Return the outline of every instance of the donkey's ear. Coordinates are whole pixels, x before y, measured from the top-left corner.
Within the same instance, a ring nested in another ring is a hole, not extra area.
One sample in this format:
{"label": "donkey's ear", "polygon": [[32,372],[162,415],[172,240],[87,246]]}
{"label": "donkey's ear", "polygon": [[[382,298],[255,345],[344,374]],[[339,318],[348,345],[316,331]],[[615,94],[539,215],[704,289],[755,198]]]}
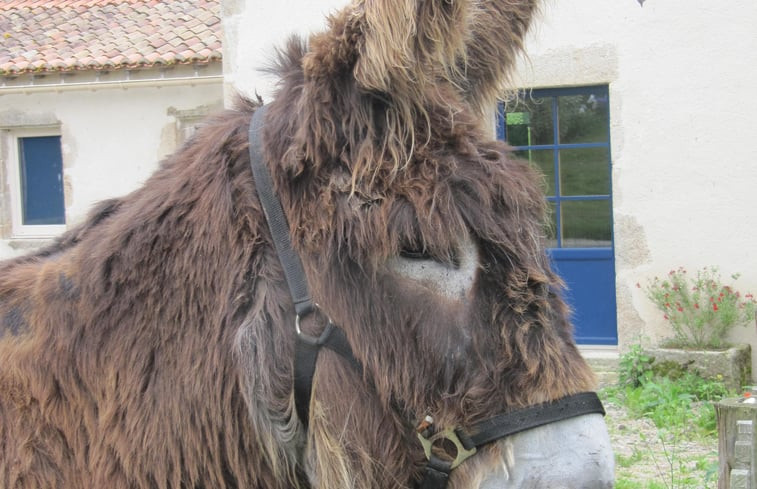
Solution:
{"label": "donkey's ear", "polygon": [[329,19],[329,30],[310,37],[310,52],[304,62],[306,76],[332,76],[341,69],[350,69],[360,87],[366,90],[414,97],[428,83],[443,77],[452,78],[451,73],[460,68],[465,54],[466,41],[470,38],[467,28],[472,2],[463,0],[355,0],[347,8]]}
{"label": "donkey's ear", "polygon": [[330,30],[311,37],[310,52],[304,63],[306,75],[331,77],[339,70],[349,69],[362,89],[390,94],[399,94],[415,103],[422,102],[426,86],[446,80],[459,87],[472,106],[484,108],[500,95],[522,47],[524,37],[537,6],[543,0],[354,0],[350,6],[330,19]]}
{"label": "donkey's ear", "polygon": [[462,64],[456,72],[464,75],[459,83],[463,88],[466,97],[471,104],[483,110],[490,109],[493,102],[504,93],[508,79],[523,48],[524,39],[531,21],[542,0],[479,0],[473,2],[475,5],[468,20],[466,45],[465,50],[466,55],[462,60]]}
{"label": "donkey's ear", "polygon": [[387,93],[412,92],[428,83],[433,83],[440,77],[452,77],[465,56],[466,41],[471,36],[467,30],[473,2],[457,0],[360,0],[354,13],[362,17],[362,42],[354,71],[357,81],[363,88]]}

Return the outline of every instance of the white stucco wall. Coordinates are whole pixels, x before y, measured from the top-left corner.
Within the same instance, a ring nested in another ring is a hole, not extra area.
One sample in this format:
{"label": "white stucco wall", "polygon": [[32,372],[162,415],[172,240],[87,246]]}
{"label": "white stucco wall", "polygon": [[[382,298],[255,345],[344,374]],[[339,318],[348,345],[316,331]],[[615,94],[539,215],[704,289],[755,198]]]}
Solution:
{"label": "white stucco wall", "polygon": [[[720,3],[703,0],[647,0],[642,8],[635,0],[585,0],[580,2],[550,1],[526,44],[529,58],[517,71],[521,87],[549,87],[604,83],[610,86],[618,316],[621,347],[645,335],[654,341],[667,334],[663,319],[634,284],[681,266],[692,269],[706,265],[719,265],[724,277],[740,271],[739,288],[757,291],[757,226],[754,221],[757,204],[757,166],[752,145],[757,124],[757,35],[757,4],[752,0],[734,0],[725,7]],[[736,337],[757,346],[754,324],[737,332]]]}
{"label": "white stucco wall", "polygon": [[224,69],[227,103],[231,102],[234,93],[238,92],[252,97],[257,93],[267,101],[272,98],[276,80],[261,70],[269,66],[274,56],[274,50],[283,47],[290,35],[297,34],[306,39],[312,33],[324,29],[326,16],[347,4],[348,0],[284,0],[270,1],[248,0],[223,0],[224,60]]}
{"label": "white stucco wall", "polygon": [[[706,0],[647,0],[642,8],[636,0],[584,0],[580,1],[548,0],[527,41],[527,59],[516,68],[515,87],[553,87],[606,84],[610,89],[618,316],[621,349],[644,338],[654,343],[668,334],[663,319],[635,285],[682,265],[692,270],[705,265],[718,265],[725,277],[740,271],[739,288],[757,292],[757,225],[753,223],[757,201],[757,165],[751,147],[757,125],[757,97],[752,93],[757,84],[757,4],[752,0],[734,0],[726,6]],[[288,33],[309,33],[323,25],[323,15],[345,4],[344,0],[292,0],[284,2],[257,2],[250,0],[225,0],[227,31],[232,35],[225,66],[228,85],[244,92],[270,96],[274,80],[253,70],[267,63],[273,45],[281,45]],[[737,331],[736,338],[757,345],[754,325]]]}
{"label": "white stucco wall", "polygon": [[[114,88],[93,88],[84,90],[44,91],[4,94],[0,90],[0,129],[5,135],[1,145],[8,146],[10,140],[7,136],[19,128],[32,127],[41,123],[58,123],[60,128],[64,173],[66,220],[69,227],[82,220],[93,203],[106,198],[125,194],[138,187],[157,167],[159,161],[176,148],[179,137],[175,111],[190,111],[204,106],[212,110],[222,108],[222,83],[219,78],[215,83],[156,87]],[[2,195],[4,199],[1,220],[0,259],[18,254],[41,243],[22,239],[12,239],[8,211],[8,185],[7,171],[9,148],[3,147]]]}

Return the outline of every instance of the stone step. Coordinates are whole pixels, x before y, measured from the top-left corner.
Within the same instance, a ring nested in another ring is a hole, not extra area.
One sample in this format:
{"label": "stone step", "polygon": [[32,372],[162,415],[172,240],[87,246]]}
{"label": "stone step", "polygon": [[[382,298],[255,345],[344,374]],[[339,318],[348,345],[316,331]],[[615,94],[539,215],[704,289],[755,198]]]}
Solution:
{"label": "stone step", "polygon": [[597,377],[600,388],[609,386],[618,383],[619,355],[617,347],[588,347],[582,346],[578,348],[594,372]]}

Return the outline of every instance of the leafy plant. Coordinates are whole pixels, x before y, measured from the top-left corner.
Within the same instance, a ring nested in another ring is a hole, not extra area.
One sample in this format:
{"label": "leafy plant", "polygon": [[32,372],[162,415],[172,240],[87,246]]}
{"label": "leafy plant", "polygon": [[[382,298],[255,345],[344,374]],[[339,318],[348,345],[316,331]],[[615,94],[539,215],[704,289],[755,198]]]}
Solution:
{"label": "leafy plant", "polygon": [[651,374],[651,367],[653,360],[650,356],[646,355],[640,343],[631,346],[627,352],[621,356],[619,363],[619,381],[621,385],[635,387],[640,386],[645,377]]}
{"label": "leafy plant", "polygon": [[[691,277],[683,267],[668,272],[668,277],[661,279],[656,277],[650,281],[644,289],[647,296],[663,314],[663,318],[670,323],[673,333],[673,338],[668,345],[682,348],[717,349],[727,346],[725,339],[729,331],[736,325],[745,325],[755,320],[755,309],[757,302],[752,294],[743,295],[731,286],[723,284],[717,267],[704,267]],[[737,280],[739,275],[732,275],[732,280]]]}

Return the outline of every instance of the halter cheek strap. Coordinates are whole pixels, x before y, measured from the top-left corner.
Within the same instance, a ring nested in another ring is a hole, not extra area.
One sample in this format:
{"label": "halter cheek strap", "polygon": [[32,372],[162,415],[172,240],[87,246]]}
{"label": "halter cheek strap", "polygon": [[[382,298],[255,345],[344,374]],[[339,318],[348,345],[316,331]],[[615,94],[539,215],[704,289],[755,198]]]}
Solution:
{"label": "halter cheek strap", "polygon": [[[312,385],[318,354],[322,347],[329,348],[362,372],[362,365],[355,357],[343,330],[329,321],[322,334],[318,338],[307,335],[300,330],[300,321],[315,311],[317,307],[312,300],[303,266],[299,256],[292,247],[288,225],[280,202],[275,193],[271,177],[264,163],[262,145],[262,129],[267,106],[262,106],[255,111],[249,127],[249,150],[255,185],[292,298],[296,314],[295,326],[296,336],[294,367],[294,395],[297,414],[302,423],[307,427],[309,418],[309,406],[312,393]],[[565,397],[558,400],[495,416],[475,425],[468,430],[452,429],[434,432],[433,421],[426,422],[418,431],[418,436],[428,461],[419,489],[442,489],[446,486],[451,471],[485,445],[514,434],[558,421],[587,414],[606,414],[596,393],[588,392]],[[434,444],[445,441],[450,442],[457,452],[451,461],[438,457],[434,452]]]}
{"label": "halter cheek strap", "polygon": [[343,331],[329,321],[322,334],[318,337],[309,336],[301,331],[299,323],[317,309],[310,295],[307,279],[300,257],[293,248],[289,233],[289,227],[280,202],[275,192],[271,176],[264,164],[262,142],[262,129],[267,106],[262,106],[255,111],[250,124],[249,133],[249,150],[255,185],[290,292],[296,313],[295,328],[296,334],[294,368],[294,392],[296,411],[301,422],[307,427],[309,423],[309,406],[312,393],[312,386],[318,354],[323,347],[331,349],[346,359],[356,368],[362,371],[362,366],[355,358]]}

